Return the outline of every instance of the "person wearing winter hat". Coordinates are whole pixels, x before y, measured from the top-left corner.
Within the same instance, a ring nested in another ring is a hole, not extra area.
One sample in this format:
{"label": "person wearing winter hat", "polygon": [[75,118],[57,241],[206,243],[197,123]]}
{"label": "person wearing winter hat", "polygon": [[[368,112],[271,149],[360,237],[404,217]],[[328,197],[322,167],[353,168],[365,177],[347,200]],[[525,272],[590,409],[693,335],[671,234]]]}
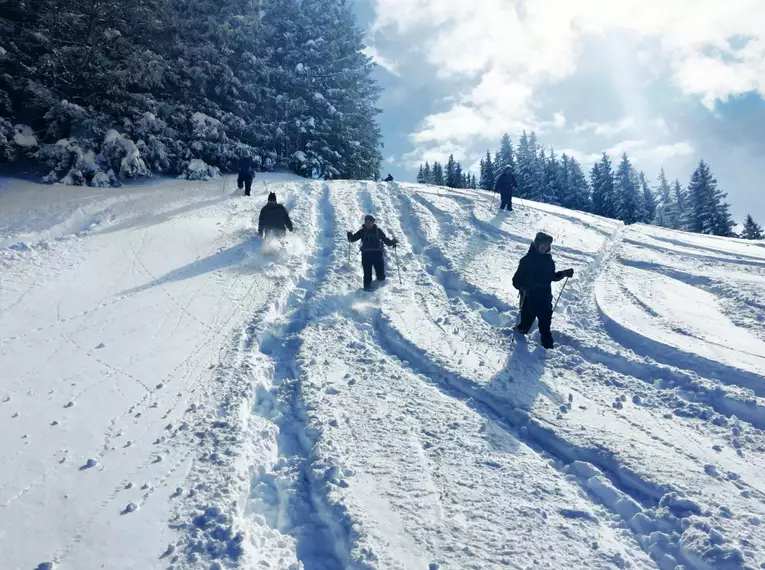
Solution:
{"label": "person wearing winter hat", "polygon": [[266,235],[273,235],[277,237],[283,237],[287,230],[294,231],[293,226],[286,208],[281,204],[277,203],[277,198],[275,193],[271,192],[268,197],[267,204],[262,208],[259,216],[258,235],[263,238]]}
{"label": "person wearing winter hat", "polygon": [[551,255],[551,248],[554,237],[542,232],[538,232],[527,253],[521,260],[512,281],[513,285],[519,292],[521,300],[520,306],[521,318],[514,330],[519,333],[524,335],[528,333],[535,320],[538,320],[542,344],[545,349],[554,349],[554,340],[551,333],[552,307],[552,292],[551,283],[574,275],[574,269],[556,271],[555,263]]}
{"label": "person wearing winter hat", "polygon": [[347,232],[347,238],[349,242],[355,242],[361,240],[361,245],[363,276],[363,285],[364,291],[370,291],[372,282],[372,270],[374,269],[377,281],[383,281],[386,279],[384,262],[383,249],[385,245],[395,248],[399,242],[395,239],[389,239],[381,229],[377,226],[375,217],[371,215],[366,215],[364,219],[364,224],[362,228],[355,233],[351,232]]}

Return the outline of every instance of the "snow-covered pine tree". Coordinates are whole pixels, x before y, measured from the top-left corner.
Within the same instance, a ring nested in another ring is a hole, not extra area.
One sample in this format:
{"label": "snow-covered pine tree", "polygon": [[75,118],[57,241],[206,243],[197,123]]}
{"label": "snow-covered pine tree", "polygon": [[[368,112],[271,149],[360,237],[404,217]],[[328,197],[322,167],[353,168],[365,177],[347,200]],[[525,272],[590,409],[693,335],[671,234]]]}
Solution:
{"label": "snow-covered pine tree", "polygon": [[446,167],[445,172],[445,183],[447,187],[453,188],[457,187],[456,168],[456,163],[453,154],[450,154]]}
{"label": "snow-covered pine tree", "polygon": [[431,168],[429,162],[426,161],[423,173],[423,176],[424,184],[432,184],[433,182],[432,173]]}
{"label": "snow-covered pine tree", "polygon": [[485,190],[493,190],[494,188],[495,176],[494,167],[490,152],[487,150],[486,156],[483,162],[483,169],[480,183],[480,187]]}
{"label": "snow-covered pine tree", "polygon": [[674,203],[674,211],[672,217],[670,218],[672,225],[672,229],[685,230],[687,221],[686,216],[688,201],[687,194],[678,180],[676,179],[673,186],[672,195]]}
{"label": "snow-covered pine tree", "polygon": [[471,177],[470,188],[474,190],[476,190],[478,187],[477,180],[475,174],[472,174]]}
{"label": "snow-covered pine tree", "polygon": [[433,183],[438,186],[444,186],[445,183],[444,172],[442,165],[436,161],[433,167]]}
{"label": "snow-covered pine tree", "polygon": [[642,195],[642,205],[643,209],[641,222],[648,224],[652,224],[655,218],[657,206],[654,194],[648,183],[645,173],[641,171],[639,174],[639,179]]}
{"label": "snow-covered pine tree", "polygon": [[600,162],[595,164],[591,172],[592,198],[592,209],[595,214],[611,218],[616,218],[618,213],[618,206],[617,197],[614,190],[614,175],[610,158],[607,153],[604,152]]}
{"label": "snow-covered pine tree", "polygon": [[540,151],[540,160],[544,170],[543,183],[541,187],[541,191],[537,199],[543,202],[551,204],[559,204],[559,194],[564,191],[562,187],[565,183],[565,175],[553,149],[551,149],[549,158],[546,157],[544,150]]}
{"label": "snow-covered pine tree", "polygon": [[419,184],[425,184],[426,180],[424,174],[424,168],[422,164],[420,164],[418,173],[416,178],[416,182]]}
{"label": "snow-covered pine tree", "polygon": [[[37,0],[31,3],[15,3],[13,10],[0,10],[0,35],[15,40],[2,43],[6,53],[0,78],[0,104],[3,116],[32,128],[40,144],[40,159],[57,164],[56,178],[87,181],[97,176],[92,162],[78,163],[76,156],[111,151],[111,158],[94,162],[132,175],[149,168],[157,172],[179,173],[195,158],[225,169],[235,167],[241,150],[250,150],[260,167],[269,168],[277,156],[291,161],[304,172],[315,170],[368,179],[378,167],[381,138],[375,120],[378,88],[371,76],[374,64],[361,52],[363,36],[345,0],[186,0],[182,2],[155,0],[109,0],[74,3],[63,0]],[[72,155],[64,160],[55,143],[65,138]],[[105,134],[114,129],[119,143],[108,150]],[[120,163],[130,152],[133,164],[123,169]]]}
{"label": "snow-covered pine tree", "polygon": [[688,189],[689,206],[685,229],[692,232],[724,236],[730,236],[734,225],[730,215],[728,204],[724,202],[727,195],[718,188],[717,181],[713,176],[708,165],[702,159],[692,176]]}
{"label": "snow-covered pine tree", "polygon": [[464,179],[464,174],[461,165],[458,161],[455,165],[455,172],[454,176],[455,188],[465,188]]}
{"label": "snow-covered pine tree", "polygon": [[591,211],[590,193],[590,189],[586,178],[579,163],[571,156],[568,163],[567,185],[568,189],[567,193],[571,202],[569,207],[581,211]]}
{"label": "snow-covered pine tree", "polygon": [[499,154],[498,152],[499,160],[496,166],[497,170],[501,170],[505,166],[509,165],[515,169],[515,160],[514,151],[509,134],[505,133],[501,140]]}
{"label": "snow-covered pine tree", "polygon": [[667,228],[675,228],[674,219],[676,212],[676,206],[664,169],[662,168],[658,177],[659,184],[656,193],[657,201],[656,208],[656,212],[652,223],[659,226]]}
{"label": "snow-covered pine tree", "polygon": [[741,237],[748,240],[761,240],[765,239],[762,227],[756,223],[752,216],[748,214],[742,230]]}
{"label": "snow-covered pine tree", "polygon": [[521,136],[516,157],[516,179],[518,187],[518,194],[520,197],[538,200],[541,194],[541,190],[544,183],[544,167],[539,159],[535,133],[527,134],[525,130]]}
{"label": "snow-covered pine tree", "polygon": [[642,197],[639,189],[640,183],[639,178],[626,153],[624,153],[616,173],[614,186],[618,199],[618,203],[617,218],[622,220],[626,224],[633,224],[641,221],[643,217]]}

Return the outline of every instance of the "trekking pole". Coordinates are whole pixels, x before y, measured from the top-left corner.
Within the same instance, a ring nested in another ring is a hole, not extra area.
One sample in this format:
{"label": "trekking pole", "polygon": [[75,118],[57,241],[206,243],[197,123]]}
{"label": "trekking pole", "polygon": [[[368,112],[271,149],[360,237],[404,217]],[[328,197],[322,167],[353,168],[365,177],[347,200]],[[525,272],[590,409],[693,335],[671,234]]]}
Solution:
{"label": "trekking pole", "polygon": [[348,245],[348,266],[350,266],[351,260],[351,243],[349,240]]}
{"label": "trekking pole", "polygon": [[562,288],[557,298],[552,312],[554,313],[557,307],[557,305],[564,291],[569,280],[569,278],[567,277],[563,287]]}
{"label": "trekking pole", "polygon": [[496,207],[495,205],[498,194],[499,193],[495,192],[494,191],[491,206],[491,210],[493,211]]}

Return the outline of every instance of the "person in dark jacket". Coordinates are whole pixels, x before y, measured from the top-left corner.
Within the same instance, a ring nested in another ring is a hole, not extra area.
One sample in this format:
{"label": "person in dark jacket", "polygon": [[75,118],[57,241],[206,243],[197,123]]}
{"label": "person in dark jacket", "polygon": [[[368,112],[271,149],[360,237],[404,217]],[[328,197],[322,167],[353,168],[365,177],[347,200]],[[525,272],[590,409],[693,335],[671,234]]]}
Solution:
{"label": "person in dark jacket", "polygon": [[566,277],[573,277],[574,269],[556,271],[555,263],[550,252],[553,239],[550,235],[540,232],[536,236],[528,252],[521,260],[512,281],[514,287],[520,292],[521,302],[521,316],[519,324],[515,327],[515,331],[524,335],[528,333],[535,319],[538,319],[542,345],[547,349],[553,349],[554,343],[551,331],[552,309],[552,293],[551,282],[559,281]]}
{"label": "person in dark jacket", "polygon": [[259,217],[258,235],[261,237],[268,235],[273,235],[279,237],[283,237],[287,230],[293,232],[293,225],[286,209],[282,204],[278,204],[275,193],[271,192],[268,197],[267,203],[261,210]]}
{"label": "person in dark jacket", "polygon": [[239,170],[237,184],[240,191],[244,186],[245,192],[245,196],[251,196],[251,188],[255,175],[255,170],[252,158],[249,154],[241,157],[239,164]]}
{"label": "person in dark jacket", "polygon": [[393,175],[389,173],[385,179],[383,180],[386,182],[393,182],[394,180]]}
{"label": "person in dark jacket", "polygon": [[375,272],[377,281],[383,281],[386,279],[385,272],[383,250],[384,246],[396,247],[398,242],[396,239],[389,239],[381,229],[377,226],[374,216],[366,214],[363,227],[355,233],[348,231],[347,236],[348,242],[355,242],[361,240],[362,263],[363,273],[363,286],[365,291],[370,291],[372,282],[372,273],[373,267]]}
{"label": "person in dark jacket", "polygon": [[500,194],[501,200],[500,211],[505,209],[508,211],[513,211],[512,202],[512,196],[516,188],[516,180],[511,166],[507,164],[495,182],[494,190]]}

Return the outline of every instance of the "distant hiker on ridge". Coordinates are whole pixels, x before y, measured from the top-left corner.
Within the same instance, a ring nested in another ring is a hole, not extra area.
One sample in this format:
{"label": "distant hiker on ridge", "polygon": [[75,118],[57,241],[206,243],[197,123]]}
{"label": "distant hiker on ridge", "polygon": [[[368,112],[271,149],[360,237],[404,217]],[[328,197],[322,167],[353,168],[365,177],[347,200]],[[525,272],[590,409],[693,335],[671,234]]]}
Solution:
{"label": "distant hiker on ridge", "polygon": [[393,175],[389,173],[385,179],[383,180],[386,182],[393,182],[394,180]]}
{"label": "distant hiker on ridge", "polygon": [[371,291],[372,277],[372,269],[374,268],[377,281],[381,282],[386,279],[383,251],[385,245],[395,248],[398,242],[396,239],[389,239],[382,230],[378,228],[374,216],[366,214],[363,227],[354,234],[350,230],[347,234],[347,238],[349,242],[355,242],[361,240],[362,263],[363,273],[363,285],[364,291]]}
{"label": "distant hiker on ridge", "polygon": [[258,235],[261,237],[272,235],[276,237],[283,237],[287,230],[293,232],[293,226],[288,213],[285,207],[277,202],[276,194],[272,192],[268,197],[267,203],[261,210],[259,217]]}
{"label": "distant hiker on ridge", "polygon": [[494,190],[499,193],[501,198],[500,211],[504,210],[511,211],[513,210],[512,203],[512,196],[517,186],[512,167],[510,165],[506,165],[500,175],[495,182]]}
{"label": "distant hiker on ridge", "polygon": [[240,191],[244,186],[245,192],[245,196],[251,196],[251,188],[255,175],[255,170],[252,158],[249,153],[245,153],[240,159],[239,166],[239,170],[237,184]]}
{"label": "distant hiker on ridge", "polygon": [[546,349],[554,349],[554,342],[551,332],[552,308],[552,295],[551,282],[574,276],[574,269],[556,271],[555,263],[550,253],[553,237],[542,232],[538,232],[528,252],[521,260],[512,281],[513,285],[520,293],[520,300],[521,319],[513,330],[524,335],[528,333],[535,319],[538,319],[542,345]]}

